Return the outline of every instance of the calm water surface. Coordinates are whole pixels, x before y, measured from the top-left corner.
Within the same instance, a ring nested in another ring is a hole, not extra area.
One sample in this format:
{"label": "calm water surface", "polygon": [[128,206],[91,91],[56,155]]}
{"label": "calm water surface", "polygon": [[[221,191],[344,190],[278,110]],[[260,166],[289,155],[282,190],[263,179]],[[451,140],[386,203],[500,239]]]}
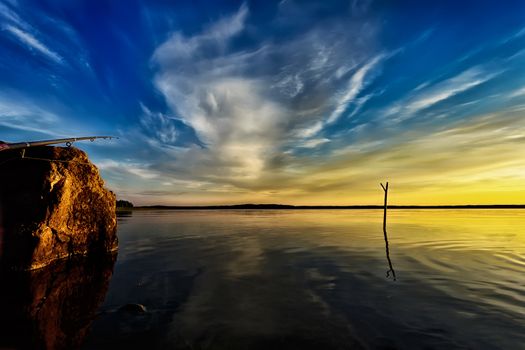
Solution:
{"label": "calm water surface", "polygon": [[[106,298],[85,344],[86,349],[116,348],[235,349],[345,349],[349,348],[452,349],[525,349],[525,210],[393,210],[389,212],[388,228],[391,260],[397,276],[396,281],[386,275],[388,267],[382,230],[382,210],[295,211],[278,210],[200,211],[166,211],[137,211],[119,221],[120,250]],[[140,303],[148,309],[145,313],[115,311],[127,303]]]}

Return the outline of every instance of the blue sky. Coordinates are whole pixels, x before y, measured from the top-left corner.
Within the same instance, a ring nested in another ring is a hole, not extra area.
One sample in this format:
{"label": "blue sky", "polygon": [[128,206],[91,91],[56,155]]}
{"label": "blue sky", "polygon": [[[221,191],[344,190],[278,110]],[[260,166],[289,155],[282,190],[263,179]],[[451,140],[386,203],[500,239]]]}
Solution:
{"label": "blue sky", "polygon": [[521,1],[297,1],[26,1],[0,0],[0,138],[12,141],[101,134],[119,136],[120,140],[79,144],[99,167],[107,184],[120,197],[141,204],[207,204],[252,202],[306,204],[366,204],[380,202],[379,181],[391,180],[395,204],[517,203],[524,197],[525,85],[525,4]]}

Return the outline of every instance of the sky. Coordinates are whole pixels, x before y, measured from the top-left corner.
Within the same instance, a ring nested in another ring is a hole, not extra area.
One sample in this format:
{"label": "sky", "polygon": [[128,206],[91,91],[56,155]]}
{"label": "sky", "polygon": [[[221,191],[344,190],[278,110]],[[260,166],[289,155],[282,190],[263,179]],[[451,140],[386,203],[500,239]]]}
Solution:
{"label": "sky", "polygon": [[525,1],[376,1],[372,0],[192,1],[85,0],[43,1],[0,0],[0,139],[10,142],[93,135],[113,135],[120,139],[74,144],[86,152],[100,170],[108,188],[136,205],[198,205],[260,203],[332,205],[381,204],[384,196],[379,182],[390,182],[390,204],[525,204]]}

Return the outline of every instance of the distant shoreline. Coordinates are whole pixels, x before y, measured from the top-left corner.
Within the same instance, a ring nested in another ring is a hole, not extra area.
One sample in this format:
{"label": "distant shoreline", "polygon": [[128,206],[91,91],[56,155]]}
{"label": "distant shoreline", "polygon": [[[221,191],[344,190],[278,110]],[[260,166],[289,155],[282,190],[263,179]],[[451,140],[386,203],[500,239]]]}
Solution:
{"label": "distant shoreline", "polygon": [[[138,206],[131,208],[117,208],[117,210],[124,211],[135,209],[143,210],[147,209],[188,210],[248,210],[252,209],[263,210],[273,210],[277,209],[288,210],[333,210],[350,209],[354,210],[377,209],[383,209],[384,207],[380,205],[362,205],[340,206],[300,206],[271,204],[242,204],[238,205],[228,205],[206,206],[172,206],[162,205]],[[525,204],[521,204],[519,205],[389,205],[387,209],[525,209]]]}

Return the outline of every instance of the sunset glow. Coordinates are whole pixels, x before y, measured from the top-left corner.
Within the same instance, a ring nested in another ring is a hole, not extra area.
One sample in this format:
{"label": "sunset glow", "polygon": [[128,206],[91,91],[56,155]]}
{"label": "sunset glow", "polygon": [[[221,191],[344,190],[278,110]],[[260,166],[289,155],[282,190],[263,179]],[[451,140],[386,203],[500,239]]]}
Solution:
{"label": "sunset glow", "polygon": [[279,1],[156,2],[103,2],[92,1],[34,2],[0,1],[0,138],[12,142],[74,136],[117,135],[119,140],[75,145],[86,150],[117,197],[139,204],[204,205],[210,204],[273,203],[309,205],[382,204],[381,182],[390,181],[390,204],[525,204],[525,3],[517,1],[498,6],[489,1],[433,2],[408,0],[396,5],[371,1]]}

